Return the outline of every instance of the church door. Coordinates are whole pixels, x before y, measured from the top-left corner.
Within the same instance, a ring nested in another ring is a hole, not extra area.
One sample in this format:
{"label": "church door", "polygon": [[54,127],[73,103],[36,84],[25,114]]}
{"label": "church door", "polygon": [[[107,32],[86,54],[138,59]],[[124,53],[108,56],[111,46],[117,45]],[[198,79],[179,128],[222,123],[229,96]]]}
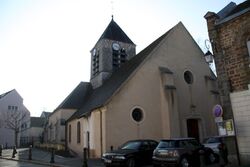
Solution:
{"label": "church door", "polygon": [[199,142],[199,128],[198,119],[188,119],[187,122],[187,127],[188,137],[192,137],[197,139]]}

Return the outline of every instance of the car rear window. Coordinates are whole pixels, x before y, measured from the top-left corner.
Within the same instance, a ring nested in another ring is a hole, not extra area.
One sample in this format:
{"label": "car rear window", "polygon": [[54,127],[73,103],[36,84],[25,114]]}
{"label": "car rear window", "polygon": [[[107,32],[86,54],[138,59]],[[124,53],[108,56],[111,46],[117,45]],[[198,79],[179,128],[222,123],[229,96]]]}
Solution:
{"label": "car rear window", "polygon": [[176,146],[176,141],[170,140],[168,141],[161,141],[157,147],[158,148],[175,148]]}
{"label": "car rear window", "polygon": [[213,138],[215,137],[211,138],[208,138],[204,140],[204,143],[219,143],[220,141],[220,139],[218,138]]}

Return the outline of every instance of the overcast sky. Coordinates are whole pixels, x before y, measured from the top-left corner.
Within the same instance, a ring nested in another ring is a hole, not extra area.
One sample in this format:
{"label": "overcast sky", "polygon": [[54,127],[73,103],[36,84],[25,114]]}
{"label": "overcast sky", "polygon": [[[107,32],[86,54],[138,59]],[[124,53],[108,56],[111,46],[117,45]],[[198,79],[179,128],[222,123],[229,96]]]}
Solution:
{"label": "overcast sky", "polygon": [[[209,11],[217,12],[230,2],[230,0],[122,0],[0,0],[0,60],[1,64],[0,77],[0,94],[1,94],[13,89],[17,90],[24,100],[24,104],[29,110],[32,116],[39,116],[43,110],[52,112],[82,80],[88,82],[90,79],[90,51],[101,35],[111,20],[111,15],[114,14],[114,19],[137,46],[137,53],[175,25],[181,20],[204,52],[206,51],[204,41],[208,39],[206,21],[203,16]],[[234,0],[237,5],[245,0]]]}

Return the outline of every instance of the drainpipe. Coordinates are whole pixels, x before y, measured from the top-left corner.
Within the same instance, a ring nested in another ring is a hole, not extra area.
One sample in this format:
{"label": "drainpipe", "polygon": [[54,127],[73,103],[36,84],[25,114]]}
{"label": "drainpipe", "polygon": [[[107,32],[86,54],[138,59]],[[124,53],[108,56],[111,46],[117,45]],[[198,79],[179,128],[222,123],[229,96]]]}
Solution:
{"label": "drainpipe", "polygon": [[99,109],[100,115],[100,140],[101,152],[101,156],[103,153],[103,138],[102,135],[103,137],[102,126],[102,113],[101,109]]}

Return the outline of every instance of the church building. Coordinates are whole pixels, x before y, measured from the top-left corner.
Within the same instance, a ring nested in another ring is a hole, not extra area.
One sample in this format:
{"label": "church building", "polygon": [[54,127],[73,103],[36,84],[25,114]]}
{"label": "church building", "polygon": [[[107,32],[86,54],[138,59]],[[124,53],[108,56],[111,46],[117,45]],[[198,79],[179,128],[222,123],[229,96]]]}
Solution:
{"label": "church building", "polygon": [[219,96],[215,76],[204,59],[204,54],[182,23],[179,23],[153,42],[138,54],[136,54],[136,46],[132,41],[112,18],[109,24],[91,51],[91,77],[90,82],[82,82],[80,83],[84,89],[81,89],[82,105],[67,121],[66,126],[66,145],[69,150],[81,156],[84,147],[88,148],[90,157],[99,157],[112,147],[116,148],[128,140],[139,139],[152,139],[156,140],[180,137],[194,137],[201,140],[205,137],[218,134],[217,132],[212,111],[214,105],[219,103]]}

